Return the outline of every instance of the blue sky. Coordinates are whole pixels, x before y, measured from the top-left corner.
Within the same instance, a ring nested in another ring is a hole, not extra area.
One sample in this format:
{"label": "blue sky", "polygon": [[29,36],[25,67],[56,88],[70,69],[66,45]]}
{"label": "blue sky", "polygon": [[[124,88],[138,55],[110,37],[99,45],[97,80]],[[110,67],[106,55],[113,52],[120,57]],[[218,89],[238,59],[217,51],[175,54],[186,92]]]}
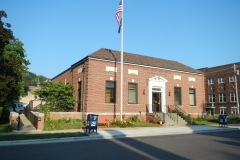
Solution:
{"label": "blue sky", "polygon": [[[124,0],[124,51],[148,56],[177,61],[194,68],[211,67],[240,61],[240,0],[140,0]],[[7,14],[8,18],[2,20],[11,24],[14,35],[22,41],[27,54],[27,58],[31,63],[28,71],[51,78],[52,78],[60,73],[87,55],[101,48],[106,48],[120,51],[120,34],[117,33],[118,25],[115,18],[115,13],[120,0],[42,0],[38,1],[26,0],[0,0],[0,10],[4,10]]]}

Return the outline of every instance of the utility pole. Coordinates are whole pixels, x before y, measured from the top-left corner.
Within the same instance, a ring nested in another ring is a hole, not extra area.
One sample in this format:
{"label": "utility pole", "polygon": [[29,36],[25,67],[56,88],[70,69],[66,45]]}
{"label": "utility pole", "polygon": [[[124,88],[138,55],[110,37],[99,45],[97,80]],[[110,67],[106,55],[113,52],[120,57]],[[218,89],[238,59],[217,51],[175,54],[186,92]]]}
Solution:
{"label": "utility pole", "polygon": [[237,80],[237,76],[238,74],[236,69],[236,65],[234,63],[234,71],[235,85],[236,94],[237,106],[237,110],[239,116],[239,104],[238,91]]}

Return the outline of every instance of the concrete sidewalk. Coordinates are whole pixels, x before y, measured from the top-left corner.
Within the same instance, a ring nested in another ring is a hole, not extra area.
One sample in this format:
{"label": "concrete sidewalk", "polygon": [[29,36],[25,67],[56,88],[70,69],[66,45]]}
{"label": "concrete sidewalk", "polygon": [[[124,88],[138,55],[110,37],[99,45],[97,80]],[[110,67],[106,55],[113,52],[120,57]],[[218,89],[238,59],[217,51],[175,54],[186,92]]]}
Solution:
{"label": "concrete sidewalk", "polygon": [[187,126],[183,126],[163,127],[146,127],[134,128],[130,128],[106,129],[102,129],[97,132],[99,133],[91,132],[89,135],[93,137],[108,138],[114,138],[129,137],[133,137],[152,136],[167,135],[186,134],[198,133],[209,132],[216,132],[225,131],[236,130],[240,129],[240,127],[236,126],[223,127],[213,126],[198,126],[188,125]]}
{"label": "concrete sidewalk", "polygon": [[[230,126],[226,127],[212,126],[194,126],[188,125],[190,126],[168,127],[152,127],[130,128],[110,128],[98,129],[98,133],[94,132],[90,132],[89,136],[78,137],[58,138],[46,139],[32,140],[28,140],[6,141],[0,141],[0,146],[20,145],[35,144],[49,143],[70,142],[80,141],[93,140],[106,139],[130,137],[137,137],[154,136],[169,135],[192,134],[196,133],[213,132],[228,131],[235,130],[239,130],[240,126]],[[30,134],[55,133],[78,132],[85,132],[85,130],[80,129],[79,130],[75,130],[53,131],[30,131],[26,132],[22,131],[15,131],[8,134],[17,134],[21,133]]]}

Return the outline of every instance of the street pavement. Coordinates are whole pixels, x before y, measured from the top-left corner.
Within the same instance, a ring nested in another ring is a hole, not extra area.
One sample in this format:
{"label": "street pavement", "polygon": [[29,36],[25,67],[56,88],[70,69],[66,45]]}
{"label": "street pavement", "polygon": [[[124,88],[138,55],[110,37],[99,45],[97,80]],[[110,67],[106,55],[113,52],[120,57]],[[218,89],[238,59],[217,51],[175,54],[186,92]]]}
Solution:
{"label": "street pavement", "polygon": [[[86,132],[89,136],[76,137],[60,138],[42,139],[24,140],[4,141],[0,141],[0,146],[20,145],[35,144],[49,143],[70,142],[78,141],[95,140],[103,139],[122,138],[139,137],[154,136],[169,135],[190,134],[194,134],[208,132],[217,132],[224,131],[239,130],[240,126],[238,125],[231,125],[226,127],[212,126],[198,126],[189,125],[185,126],[181,126],[161,127],[155,127],[123,128],[99,128],[96,134],[96,131],[91,131],[90,133]],[[35,134],[54,133],[79,132],[85,132],[85,130],[81,129],[70,130],[52,131],[46,131],[26,130],[14,131],[10,133],[1,133],[0,135],[7,134]]]}

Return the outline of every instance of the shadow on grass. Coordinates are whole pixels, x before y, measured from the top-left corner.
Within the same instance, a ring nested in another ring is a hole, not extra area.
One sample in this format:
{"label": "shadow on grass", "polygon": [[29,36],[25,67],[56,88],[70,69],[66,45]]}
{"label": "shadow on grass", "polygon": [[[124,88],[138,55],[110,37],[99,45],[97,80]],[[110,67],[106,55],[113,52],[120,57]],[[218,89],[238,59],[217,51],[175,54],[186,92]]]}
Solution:
{"label": "shadow on grass", "polygon": [[63,138],[72,137],[76,137],[89,136],[85,133],[79,132],[75,132],[73,133],[51,133],[35,134],[27,134],[29,133],[23,134],[11,134],[11,133],[3,135],[0,135],[0,141],[4,141],[21,140],[26,140],[37,139],[41,139],[58,138]]}

